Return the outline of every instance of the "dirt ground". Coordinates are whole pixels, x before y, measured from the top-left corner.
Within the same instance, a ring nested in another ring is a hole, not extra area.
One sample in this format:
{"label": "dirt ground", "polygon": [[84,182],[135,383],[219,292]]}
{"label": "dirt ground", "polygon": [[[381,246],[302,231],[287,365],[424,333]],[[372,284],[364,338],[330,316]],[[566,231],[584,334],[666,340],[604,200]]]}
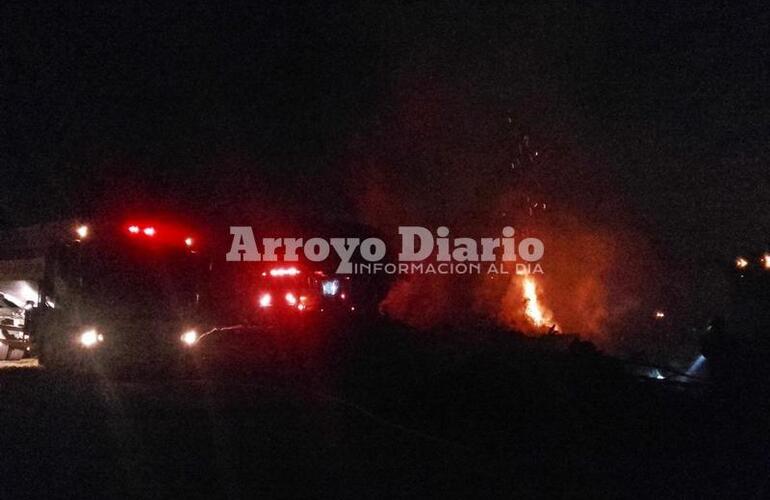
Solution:
{"label": "dirt ground", "polygon": [[75,378],[55,375],[30,360],[0,367],[0,424],[3,430],[2,470],[5,478],[0,494],[4,498],[45,497],[162,498],[331,497],[335,498],[390,497],[615,497],[664,498],[729,495],[734,498],[757,498],[766,493],[768,470],[767,414],[761,405],[740,406],[708,392],[691,393],[664,383],[645,382],[619,374],[610,362],[563,353],[553,355],[522,347],[479,349],[390,338],[388,342],[366,341],[335,352],[322,374],[266,371],[228,378],[209,372],[184,378],[152,379],[112,379],[95,374]]}

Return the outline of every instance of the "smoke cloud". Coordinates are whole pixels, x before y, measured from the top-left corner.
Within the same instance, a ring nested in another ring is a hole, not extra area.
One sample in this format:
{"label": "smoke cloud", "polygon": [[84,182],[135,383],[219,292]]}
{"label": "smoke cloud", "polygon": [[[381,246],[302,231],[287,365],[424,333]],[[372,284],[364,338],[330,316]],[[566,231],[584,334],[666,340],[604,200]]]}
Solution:
{"label": "smoke cloud", "polygon": [[[655,267],[653,253],[639,232],[627,229],[634,224],[600,165],[591,164],[577,143],[561,139],[565,133],[532,135],[532,147],[539,159],[527,165],[516,164],[523,130],[527,129],[515,112],[501,112],[502,105],[449,87],[430,82],[408,86],[395,94],[395,103],[377,125],[362,135],[352,149],[350,186],[360,218],[386,235],[397,235],[398,225],[449,226],[451,237],[496,237],[505,225],[516,227],[516,239],[531,236],[542,239],[546,249],[542,264],[544,273],[534,276],[541,301],[563,332],[575,332],[600,343],[611,343],[613,333],[646,304],[640,290],[651,290],[650,269]],[[383,312],[418,328],[493,321],[523,332],[541,332],[526,319],[521,276],[483,275],[413,275],[399,277],[380,306]],[[394,239],[388,248],[397,248],[399,241]]]}

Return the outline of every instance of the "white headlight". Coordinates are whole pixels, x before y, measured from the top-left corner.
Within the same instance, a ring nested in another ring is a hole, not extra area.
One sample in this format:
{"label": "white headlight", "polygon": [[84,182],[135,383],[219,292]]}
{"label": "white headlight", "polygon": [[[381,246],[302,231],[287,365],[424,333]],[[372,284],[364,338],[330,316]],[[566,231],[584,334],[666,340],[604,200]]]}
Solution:
{"label": "white headlight", "polygon": [[339,283],[336,279],[322,282],[322,294],[328,296],[332,296],[336,295],[339,289]]}
{"label": "white headlight", "polygon": [[81,334],[79,338],[79,342],[85,347],[90,348],[103,341],[103,335],[99,334],[93,329],[89,329]]}
{"label": "white headlight", "polygon": [[88,236],[89,232],[89,227],[86,225],[81,225],[75,229],[76,234],[77,234],[80,239],[84,239]]}
{"label": "white headlight", "polygon": [[189,346],[193,345],[197,341],[198,335],[196,331],[194,330],[190,330],[181,335],[181,339],[183,343]]}

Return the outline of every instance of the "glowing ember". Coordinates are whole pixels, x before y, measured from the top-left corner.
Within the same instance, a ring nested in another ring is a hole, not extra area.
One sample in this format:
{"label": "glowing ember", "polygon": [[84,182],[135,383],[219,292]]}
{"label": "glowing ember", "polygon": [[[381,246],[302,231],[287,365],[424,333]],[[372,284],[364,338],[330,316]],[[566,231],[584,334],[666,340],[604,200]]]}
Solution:
{"label": "glowing ember", "polygon": [[542,306],[538,297],[538,292],[536,284],[533,278],[526,276],[523,281],[523,290],[526,303],[525,310],[525,314],[528,320],[535,326],[539,328],[548,327],[555,331],[559,330],[558,326],[553,322],[551,313]]}

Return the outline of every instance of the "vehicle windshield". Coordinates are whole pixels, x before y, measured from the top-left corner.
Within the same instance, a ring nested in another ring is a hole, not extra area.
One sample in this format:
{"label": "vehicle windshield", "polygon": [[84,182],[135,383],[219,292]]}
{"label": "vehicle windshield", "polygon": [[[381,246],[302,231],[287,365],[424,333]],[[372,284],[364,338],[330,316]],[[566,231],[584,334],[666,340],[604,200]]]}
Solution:
{"label": "vehicle windshield", "polygon": [[151,316],[155,318],[180,317],[194,308],[198,300],[198,260],[195,255],[182,249],[175,249],[103,243],[83,249],[71,267],[70,281],[76,283],[83,306],[98,309],[107,305],[116,315],[123,311],[132,316]]}
{"label": "vehicle windshield", "polygon": [[299,288],[309,286],[309,278],[305,276],[277,277],[268,276],[262,278],[259,282],[261,286],[271,288],[297,287]]}

